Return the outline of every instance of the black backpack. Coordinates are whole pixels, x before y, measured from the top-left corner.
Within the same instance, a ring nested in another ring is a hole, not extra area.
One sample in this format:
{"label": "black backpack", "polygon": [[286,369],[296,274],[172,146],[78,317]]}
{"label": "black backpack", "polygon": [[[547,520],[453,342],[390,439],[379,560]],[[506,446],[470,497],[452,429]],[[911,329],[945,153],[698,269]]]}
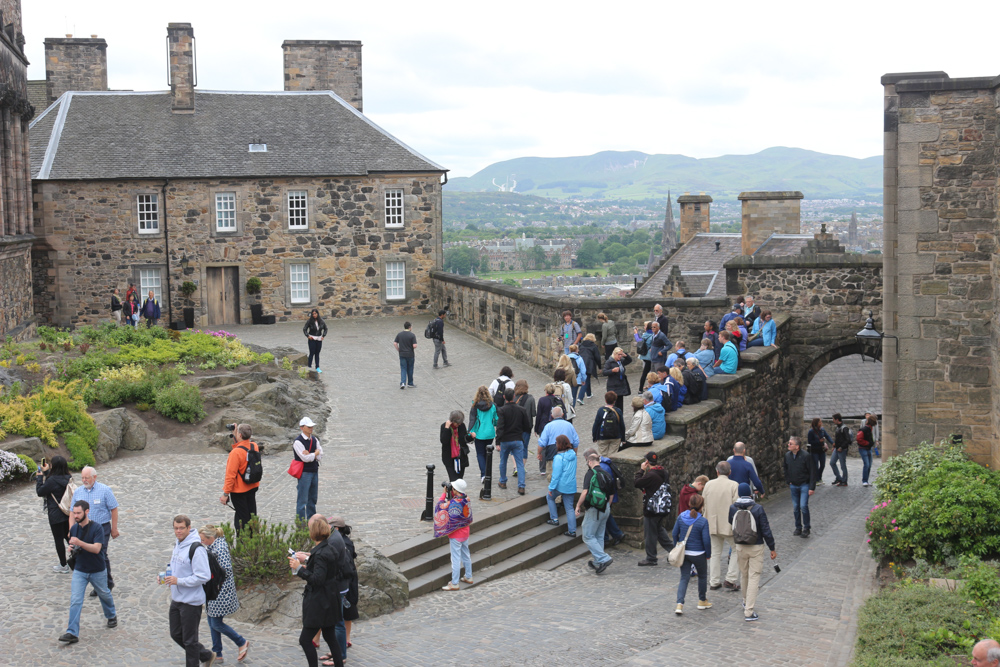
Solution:
{"label": "black backpack", "polygon": [[598,430],[600,438],[604,440],[619,439],[621,435],[620,421],[617,413],[614,409],[603,407],[603,418],[600,426]]}
{"label": "black backpack", "polygon": [[669,513],[672,505],[672,501],[669,483],[665,482],[652,493],[645,499],[645,509],[655,515],[665,515]]}
{"label": "black backpack", "polygon": [[494,404],[498,409],[505,404],[504,390],[505,391],[507,381],[498,378],[498,387],[496,391],[493,396],[493,400]]}
{"label": "black backpack", "polygon": [[238,447],[247,452],[247,464],[243,476],[244,481],[251,484],[260,482],[262,478],[262,462],[261,455],[256,443],[252,443],[256,448],[252,449],[242,446]]}
{"label": "black backpack", "polygon": [[[217,599],[227,575],[215,555],[206,548],[211,576],[210,580],[202,585],[205,593],[207,601],[213,601]],[[192,563],[193,568],[193,557],[197,548],[200,547],[204,548],[204,545],[199,542],[191,545],[189,551],[189,559]]]}
{"label": "black backpack", "polygon": [[434,319],[427,324],[424,333],[424,337],[427,339],[434,339]]}
{"label": "black backpack", "polygon": [[640,337],[640,339],[637,345],[637,354],[642,355],[649,353],[649,347],[644,337]]}
{"label": "black backpack", "polygon": [[625,479],[621,472],[613,462],[608,457],[602,457],[601,462],[602,465],[607,465],[611,471],[616,489],[621,490],[625,485]]}

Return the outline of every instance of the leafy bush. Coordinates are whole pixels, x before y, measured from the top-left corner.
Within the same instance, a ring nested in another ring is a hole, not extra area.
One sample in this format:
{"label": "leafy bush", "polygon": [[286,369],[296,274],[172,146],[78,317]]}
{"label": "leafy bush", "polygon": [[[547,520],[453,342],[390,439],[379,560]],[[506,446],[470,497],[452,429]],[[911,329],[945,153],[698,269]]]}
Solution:
{"label": "leafy bush", "polygon": [[57,342],[59,331],[55,328],[48,326],[42,325],[37,327],[37,334],[45,342],[53,344]]}
{"label": "leafy bush", "polygon": [[281,364],[281,368],[287,371],[291,371],[293,366],[290,358],[286,356],[282,358]]}
{"label": "leafy bush", "polygon": [[262,282],[259,277],[253,276],[255,277],[251,277],[246,281],[245,288],[248,295],[256,295],[260,293],[262,288]]}
{"label": "leafy bush", "polygon": [[23,462],[27,469],[27,475],[30,477],[36,474],[38,467],[35,461],[29,457],[25,455],[21,454],[17,454],[18,458]]}
{"label": "leafy bush", "polygon": [[919,477],[947,461],[968,461],[962,444],[956,445],[945,439],[936,445],[924,441],[915,448],[897,456],[891,457],[880,466],[875,483],[876,490],[874,497],[877,504],[890,499],[898,498],[901,493],[912,485]]}
{"label": "leafy bush", "polygon": [[173,384],[156,392],[155,401],[155,407],[157,411],[166,417],[175,419],[183,423],[193,423],[205,417],[201,393],[197,388],[182,381],[178,381]]}
{"label": "leafy bush", "polygon": [[[66,434],[64,441],[67,448],[72,456],[72,460],[67,463],[70,470],[78,471],[87,466],[95,466],[96,462],[91,444],[82,436],[74,432]],[[96,441],[92,444],[96,447]]]}
{"label": "leafy bush", "polygon": [[18,479],[29,473],[26,465],[18,456],[4,450],[0,450],[0,486],[11,481]]}
{"label": "leafy bush", "polygon": [[966,596],[985,609],[995,609],[1000,603],[1000,578],[998,574],[997,564],[993,562],[985,562],[966,557],[963,562],[962,577],[964,584],[960,590]]}
{"label": "leafy bush", "polygon": [[859,613],[854,667],[920,667],[954,665],[952,661],[944,657],[952,653],[967,652],[968,641],[987,635],[992,627],[989,616],[981,612],[977,607],[969,605],[961,591],[949,591],[912,582],[887,588],[868,598]]}
{"label": "leafy bush", "polygon": [[307,524],[301,521],[292,527],[282,523],[270,524],[255,515],[244,528],[239,540],[234,543],[234,529],[228,522],[220,525],[226,540],[231,545],[231,553],[235,582],[238,587],[256,583],[264,583],[281,580],[287,580],[289,573],[287,552],[289,548],[298,551],[308,551],[313,546],[308,534]]}
{"label": "leafy bush", "polygon": [[141,402],[136,404],[136,409],[141,412],[145,412],[151,409],[152,406],[149,403]]}

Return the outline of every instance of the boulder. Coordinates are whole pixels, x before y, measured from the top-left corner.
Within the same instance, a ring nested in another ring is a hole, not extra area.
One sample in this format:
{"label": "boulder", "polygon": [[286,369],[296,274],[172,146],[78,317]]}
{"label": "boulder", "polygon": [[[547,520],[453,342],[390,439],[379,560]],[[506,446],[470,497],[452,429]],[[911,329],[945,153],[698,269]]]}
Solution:
{"label": "boulder", "polygon": [[279,584],[259,584],[239,589],[240,608],[230,616],[236,620],[256,625],[266,621],[275,626],[286,628],[300,627],[302,616],[302,593],[306,582],[300,578],[294,577]]}
{"label": "boulder", "polygon": [[122,439],[120,444],[120,448],[130,451],[139,451],[144,450],[147,444],[147,431],[144,423],[135,415],[131,413],[126,413],[126,418],[125,429],[122,435]]}
{"label": "boulder", "polygon": [[219,407],[224,407],[241,400],[258,388],[258,384],[250,380],[244,380],[238,382],[221,386],[216,388],[206,389],[203,388],[201,392],[204,402]]}
{"label": "boulder", "polygon": [[0,443],[0,449],[16,454],[21,454],[33,459],[37,462],[43,457],[49,456],[51,449],[45,446],[43,442],[37,437],[12,437]]}
{"label": "boulder", "polygon": [[408,581],[402,574],[396,564],[376,549],[355,539],[354,541],[357,553],[356,565],[359,579],[359,614],[362,619],[370,619],[405,607],[408,603]]}
{"label": "boulder", "polygon": [[144,449],[146,445],[146,431],[144,426],[122,406],[92,415],[99,432],[99,441],[94,453],[97,462],[103,463],[115,457],[120,448],[135,451]]}

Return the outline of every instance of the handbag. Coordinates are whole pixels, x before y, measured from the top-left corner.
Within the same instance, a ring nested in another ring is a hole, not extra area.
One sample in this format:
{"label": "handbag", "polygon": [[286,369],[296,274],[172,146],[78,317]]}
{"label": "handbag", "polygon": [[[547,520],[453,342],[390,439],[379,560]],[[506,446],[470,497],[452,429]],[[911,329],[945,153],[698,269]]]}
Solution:
{"label": "handbag", "polygon": [[290,464],[287,473],[296,479],[300,479],[303,473],[304,466],[304,462],[297,459],[293,459]]}
{"label": "handbag", "polygon": [[691,524],[688,529],[683,541],[678,542],[670,551],[668,555],[668,561],[670,565],[677,567],[681,567],[684,562],[686,543],[689,537],[694,524]]}

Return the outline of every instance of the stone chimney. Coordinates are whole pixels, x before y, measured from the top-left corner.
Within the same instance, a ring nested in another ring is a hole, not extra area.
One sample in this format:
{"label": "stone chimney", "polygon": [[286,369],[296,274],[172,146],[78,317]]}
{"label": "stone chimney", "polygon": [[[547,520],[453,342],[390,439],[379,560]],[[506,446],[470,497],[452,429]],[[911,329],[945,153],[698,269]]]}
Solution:
{"label": "stone chimney", "polygon": [[194,89],[197,84],[196,71],[195,41],[192,27],[190,23],[169,23],[167,27],[168,34],[169,70],[169,83],[172,95],[172,102],[171,109],[173,113],[182,114],[190,114],[195,112],[195,102]]}
{"label": "stone chimney", "polygon": [[743,192],[737,197],[742,203],[742,255],[750,255],[760,247],[771,234],[800,234],[800,202],[804,197],[801,191],[773,191],[771,192]]}
{"label": "stone chimney", "polygon": [[708,233],[710,229],[710,203],[714,200],[703,192],[698,195],[691,195],[687,193],[679,197],[677,201],[680,207],[680,243],[683,244],[690,240],[693,236],[699,233]]}
{"label": "stone chimney", "polygon": [[46,101],[49,106],[64,93],[68,91],[103,91],[108,89],[106,42],[103,38],[75,38],[69,35],[64,38],[46,38],[44,42],[46,77]]}
{"label": "stone chimney", "polygon": [[362,42],[355,40],[287,40],[282,43],[284,67],[284,90],[292,91],[330,90],[356,108],[359,112],[363,111],[362,94]]}

